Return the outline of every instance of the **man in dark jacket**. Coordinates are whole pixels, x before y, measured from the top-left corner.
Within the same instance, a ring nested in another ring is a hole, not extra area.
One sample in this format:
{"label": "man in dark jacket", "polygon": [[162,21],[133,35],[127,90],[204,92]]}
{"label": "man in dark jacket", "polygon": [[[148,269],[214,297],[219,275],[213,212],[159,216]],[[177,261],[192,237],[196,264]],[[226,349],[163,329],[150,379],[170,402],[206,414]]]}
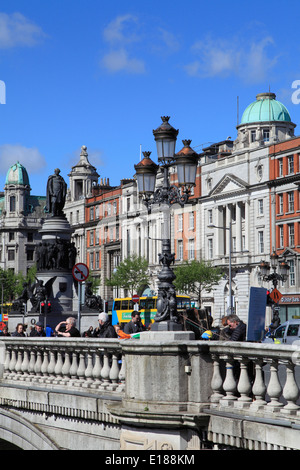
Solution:
{"label": "man in dark jacket", "polygon": [[93,335],[94,337],[105,338],[116,338],[118,337],[114,327],[110,324],[108,314],[104,312],[103,312],[98,315],[98,317],[99,327],[94,330],[94,334]]}
{"label": "man in dark jacket", "polygon": [[124,328],[124,333],[128,334],[132,334],[145,331],[146,329],[146,327],[142,324],[141,320],[140,313],[139,311],[133,311],[131,315],[132,318],[130,322],[126,323],[126,324]]}
{"label": "man in dark jacket", "polygon": [[227,323],[229,327],[232,332],[229,339],[231,341],[245,341],[246,337],[246,325],[242,320],[241,321],[237,315],[233,314],[229,315],[227,319]]}

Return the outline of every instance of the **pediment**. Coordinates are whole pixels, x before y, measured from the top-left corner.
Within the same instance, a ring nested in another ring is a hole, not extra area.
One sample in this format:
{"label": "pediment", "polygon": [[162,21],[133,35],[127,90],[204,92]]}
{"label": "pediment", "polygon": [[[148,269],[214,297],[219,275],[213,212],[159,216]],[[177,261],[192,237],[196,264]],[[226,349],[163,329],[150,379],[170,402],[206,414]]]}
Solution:
{"label": "pediment", "polygon": [[281,253],[281,257],[283,257],[284,258],[293,256],[293,257],[298,255],[298,252],[297,252],[289,247],[288,247]]}
{"label": "pediment", "polygon": [[223,177],[212,190],[209,195],[212,196],[218,196],[224,194],[242,192],[248,189],[248,185],[249,186],[246,182],[232,174],[228,174],[223,176]]}

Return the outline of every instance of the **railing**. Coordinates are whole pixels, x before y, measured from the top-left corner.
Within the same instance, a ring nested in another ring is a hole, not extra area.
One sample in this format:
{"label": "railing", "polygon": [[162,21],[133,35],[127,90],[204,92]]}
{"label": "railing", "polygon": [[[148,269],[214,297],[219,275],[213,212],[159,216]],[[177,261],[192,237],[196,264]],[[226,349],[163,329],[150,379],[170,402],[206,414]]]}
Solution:
{"label": "railing", "polygon": [[270,415],[280,417],[292,417],[300,422],[300,402],[299,398],[300,386],[300,345],[291,346],[283,345],[250,343],[210,342],[209,347],[210,353],[213,360],[213,374],[211,384],[212,393],[210,399],[210,408],[221,410],[230,407],[236,411],[240,409],[248,414],[257,413],[265,416]]}
{"label": "railing", "polygon": [[84,339],[38,338],[15,338],[1,338],[0,345],[4,346],[2,350],[6,357],[1,360],[4,365],[2,373],[2,381],[18,383],[28,383],[49,387],[58,386],[78,389],[120,392],[124,392],[125,370],[125,363],[121,356],[121,349],[119,340]]}

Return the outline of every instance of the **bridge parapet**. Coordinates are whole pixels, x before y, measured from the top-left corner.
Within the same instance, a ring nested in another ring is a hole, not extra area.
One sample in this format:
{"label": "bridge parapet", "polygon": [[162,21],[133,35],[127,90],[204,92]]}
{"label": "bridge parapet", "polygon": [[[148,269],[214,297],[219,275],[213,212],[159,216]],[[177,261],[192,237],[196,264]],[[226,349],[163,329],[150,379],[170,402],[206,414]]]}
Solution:
{"label": "bridge parapet", "polygon": [[2,338],[0,344],[4,346],[5,359],[2,374],[2,382],[25,383],[35,385],[57,386],[75,389],[82,389],[94,391],[107,391],[120,393],[124,392],[125,372],[125,365],[121,358],[121,349],[119,340],[80,339],[28,338]]}

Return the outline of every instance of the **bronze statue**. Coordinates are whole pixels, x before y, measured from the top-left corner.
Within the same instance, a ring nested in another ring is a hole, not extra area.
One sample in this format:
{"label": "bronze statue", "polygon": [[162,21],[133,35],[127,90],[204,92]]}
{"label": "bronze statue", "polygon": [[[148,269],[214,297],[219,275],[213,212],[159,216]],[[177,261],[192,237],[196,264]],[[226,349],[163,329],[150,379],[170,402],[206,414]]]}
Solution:
{"label": "bronze statue", "polygon": [[64,180],[62,176],[60,176],[60,169],[56,168],[54,171],[54,175],[50,175],[48,179],[47,185],[46,200],[46,211],[52,213],[53,216],[63,216],[63,209],[65,204],[65,200],[67,191],[67,185]]}

